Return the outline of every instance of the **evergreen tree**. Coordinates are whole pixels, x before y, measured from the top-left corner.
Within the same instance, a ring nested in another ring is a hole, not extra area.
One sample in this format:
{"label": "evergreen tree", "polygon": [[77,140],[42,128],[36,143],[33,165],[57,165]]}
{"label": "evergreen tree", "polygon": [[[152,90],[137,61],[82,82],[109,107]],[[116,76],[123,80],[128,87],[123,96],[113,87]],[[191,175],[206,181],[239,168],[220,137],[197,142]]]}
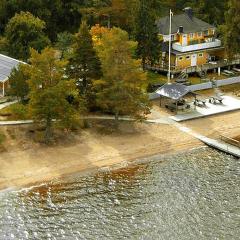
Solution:
{"label": "evergreen tree", "polygon": [[92,37],[85,21],[81,24],[80,31],[77,33],[73,47],[73,53],[70,59],[68,70],[71,78],[76,80],[77,86],[78,84],[80,94],[86,97],[87,102],[91,105],[92,100],[93,102],[92,89],[92,80],[98,79],[102,76],[101,65],[100,61],[93,46]]}
{"label": "evergreen tree", "polygon": [[10,94],[19,98],[22,102],[26,96],[27,96],[29,92],[29,88],[28,83],[27,81],[29,77],[27,72],[27,68],[28,66],[24,64],[20,64],[18,67],[13,69],[9,78],[10,88]]}
{"label": "evergreen tree", "polygon": [[140,0],[140,5],[138,13],[136,19],[136,29],[135,38],[138,43],[137,50],[137,56],[142,58],[143,69],[145,65],[148,61],[151,65],[152,64],[158,60],[160,51],[160,44],[158,36],[158,31],[157,27],[155,23],[155,19],[154,8],[156,3],[155,0]]}
{"label": "evergreen tree", "polygon": [[45,142],[49,143],[52,138],[53,134],[53,119],[57,120],[57,124],[67,128],[71,128],[73,124],[77,121],[79,114],[78,110],[73,105],[68,102],[68,96],[74,96],[76,99],[78,94],[76,88],[74,81],[69,81],[65,79],[65,73],[64,69],[67,63],[68,62],[57,59],[55,50],[49,48],[45,48],[40,55],[36,50],[31,50],[31,60],[30,58],[31,65],[28,65],[29,82],[30,92],[30,101],[29,105],[31,114],[33,118],[36,122],[45,123]]}
{"label": "evergreen tree", "polygon": [[229,0],[228,9],[225,16],[226,20],[226,23],[222,28],[224,36],[224,42],[226,49],[229,58],[233,58],[236,54],[240,54],[240,5],[240,1],[238,0]]}
{"label": "evergreen tree", "polygon": [[226,4],[226,0],[220,0],[222,1],[216,0],[201,0],[194,2],[195,1],[190,1],[193,2],[191,5],[196,13],[196,16],[205,21],[212,24],[219,25],[217,24],[222,24],[224,21],[224,12]]}
{"label": "evergreen tree", "polygon": [[61,52],[61,60],[64,56],[65,57],[66,54],[70,52],[71,46],[73,43],[73,35],[71,33],[67,32],[61,32],[63,33],[59,33],[57,36],[56,48]]}
{"label": "evergreen tree", "polygon": [[128,33],[118,28],[114,28],[103,34],[102,43],[98,51],[102,63],[103,75],[102,79],[95,81],[94,85],[97,93],[97,105],[105,111],[112,112],[115,116],[116,121],[118,124],[119,114],[125,114],[140,119],[144,118],[145,114],[149,113],[149,103],[147,94],[144,93],[143,86],[146,80],[146,75],[141,69],[141,64],[139,60],[133,59],[132,54],[134,48],[136,47],[137,43],[129,40]]}

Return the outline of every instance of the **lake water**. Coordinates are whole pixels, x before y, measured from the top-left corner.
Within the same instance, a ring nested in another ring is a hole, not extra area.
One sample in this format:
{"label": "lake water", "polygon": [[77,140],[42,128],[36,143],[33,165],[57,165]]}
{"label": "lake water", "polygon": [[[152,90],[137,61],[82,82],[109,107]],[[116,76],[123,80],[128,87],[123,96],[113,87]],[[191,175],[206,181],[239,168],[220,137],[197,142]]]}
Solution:
{"label": "lake water", "polygon": [[167,239],[240,239],[240,160],[209,149],[201,149],[189,153],[150,160],[145,164],[134,165],[128,168],[110,173],[102,173],[83,177],[77,176],[32,189],[0,194],[0,239],[6,240],[11,239],[102,239]]}

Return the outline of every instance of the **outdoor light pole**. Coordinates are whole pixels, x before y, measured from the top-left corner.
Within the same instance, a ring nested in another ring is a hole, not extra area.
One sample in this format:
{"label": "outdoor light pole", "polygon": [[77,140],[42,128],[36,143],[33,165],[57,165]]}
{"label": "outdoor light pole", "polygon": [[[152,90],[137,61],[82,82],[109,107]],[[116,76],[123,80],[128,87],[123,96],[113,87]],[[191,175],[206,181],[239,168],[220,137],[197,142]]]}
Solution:
{"label": "outdoor light pole", "polygon": [[168,83],[172,82],[171,81],[171,44],[172,28],[172,19],[173,13],[170,8],[170,18],[169,33],[169,63],[168,78]]}

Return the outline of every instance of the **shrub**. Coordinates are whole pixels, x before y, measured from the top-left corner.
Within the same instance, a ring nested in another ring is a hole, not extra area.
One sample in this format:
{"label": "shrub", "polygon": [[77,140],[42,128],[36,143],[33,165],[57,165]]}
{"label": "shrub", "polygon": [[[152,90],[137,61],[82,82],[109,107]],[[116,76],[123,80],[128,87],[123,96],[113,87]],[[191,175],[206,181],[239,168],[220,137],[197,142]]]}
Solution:
{"label": "shrub", "polygon": [[20,120],[24,120],[28,118],[28,113],[27,106],[26,106],[22,104],[14,104],[10,106],[10,110],[14,118],[15,119]]}

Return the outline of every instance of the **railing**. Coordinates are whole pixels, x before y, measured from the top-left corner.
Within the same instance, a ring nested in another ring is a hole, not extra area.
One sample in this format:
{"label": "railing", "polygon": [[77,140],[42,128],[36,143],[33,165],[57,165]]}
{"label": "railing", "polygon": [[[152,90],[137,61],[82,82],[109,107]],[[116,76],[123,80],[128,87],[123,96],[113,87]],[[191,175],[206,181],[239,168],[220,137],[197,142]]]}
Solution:
{"label": "railing", "polygon": [[[240,57],[239,59],[229,60],[225,60],[217,61],[210,63],[203,64],[198,66],[193,66],[185,68],[184,69],[176,66],[175,65],[171,65],[171,72],[174,73],[178,73],[183,72],[188,74],[189,73],[200,72],[212,69],[216,69],[219,67],[223,67],[240,64]],[[167,72],[168,70],[168,65],[164,63],[161,63],[157,64],[152,64],[154,65],[146,64],[145,66],[147,69],[155,71],[162,71]]]}
{"label": "railing", "polygon": [[[150,70],[159,70],[168,71],[169,67],[168,64],[160,63],[159,64],[155,64],[149,65],[151,64],[146,64],[145,67]],[[172,72],[176,71],[180,71],[182,70],[174,65],[171,65],[170,68]]]}
{"label": "railing", "polygon": [[180,52],[186,52],[199,50],[204,49],[219,47],[221,47],[222,43],[221,44],[221,40],[215,39],[215,40],[211,42],[207,42],[203,43],[190,45],[186,46],[183,46],[179,43],[173,43],[172,46],[173,49]]}
{"label": "railing", "polygon": [[187,73],[198,72],[204,71],[212,69],[215,69],[219,67],[223,67],[240,64],[240,59],[235,59],[233,60],[223,60],[210,63],[206,63],[198,66],[188,67],[186,69],[182,70]]}

